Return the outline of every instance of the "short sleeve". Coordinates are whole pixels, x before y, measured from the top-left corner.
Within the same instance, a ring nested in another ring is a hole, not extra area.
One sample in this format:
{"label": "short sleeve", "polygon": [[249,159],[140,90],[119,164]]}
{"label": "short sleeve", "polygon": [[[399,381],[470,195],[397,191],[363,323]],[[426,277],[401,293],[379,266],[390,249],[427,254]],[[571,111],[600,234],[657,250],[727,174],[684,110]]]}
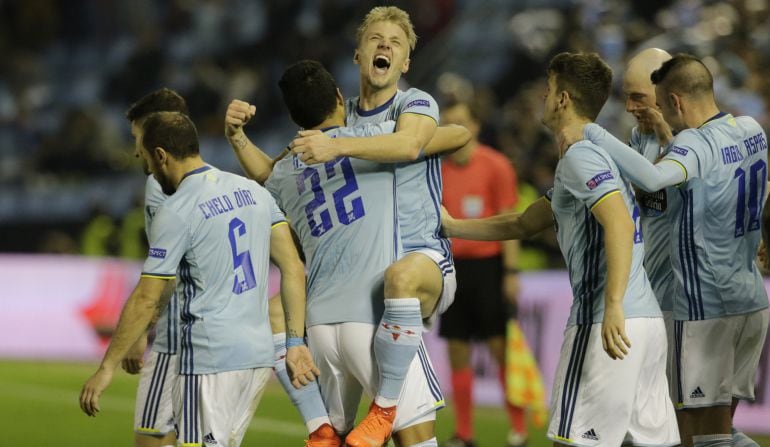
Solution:
{"label": "short sleeve", "polygon": [[149,241],[149,233],[152,221],[159,207],[168,197],[162,190],[162,188],[155,178],[151,174],[146,179],[145,192],[144,210],[145,232]]}
{"label": "short sleeve", "polygon": [[612,172],[609,162],[591,146],[573,146],[565,155],[562,160],[562,176],[561,180],[567,190],[575,197],[591,209],[597,205],[604,199],[615,192],[619,192],[620,179],[617,178],[616,173]]}
{"label": "short sleeve", "polygon": [[706,172],[708,164],[710,160],[710,146],[703,141],[701,137],[697,135],[697,130],[685,130],[676,136],[667,154],[663,159],[677,163],[685,172],[685,179],[696,178],[702,178]]}
{"label": "short sleeve", "polygon": [[152,223],[149,239],[149,252],[142,271],[142,276],[162,278],[175,278],[179,263],[187,251],[191,243],[188,225],[182,217],[172,210],[161,205]]}
{"label": "short sleeve", "polygon": [[288,223],[284,214],[281,210],[271,194],[266,194],[270,202],[271,212],[271,225],[273,227],[282,223]]}
{"label": "short sleeve", "polygon": [[439,109],[436,101],[431,95],[418,89],[413,88],[405,92],[403,100],[402,100],[398,111],[398,115],[406,113],[411,113],[429,116],[438,123],[439,121]]}

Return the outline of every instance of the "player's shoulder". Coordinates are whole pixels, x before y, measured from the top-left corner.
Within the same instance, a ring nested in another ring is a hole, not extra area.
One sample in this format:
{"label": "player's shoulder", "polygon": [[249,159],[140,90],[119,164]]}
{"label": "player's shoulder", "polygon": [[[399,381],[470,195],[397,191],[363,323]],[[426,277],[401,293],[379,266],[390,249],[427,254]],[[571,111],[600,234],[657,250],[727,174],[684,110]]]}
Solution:
{"label": "player's shoulder", "polygon": [[709,146],[709,136],[705,129],[691,128],[680,131],[676,134],[672,143],[670,151],[684,156],[688,154],[690,150],[697,150],[700,148]]}
{"label": "player's shoulder", "polygon": [[431,94],[428,93],[423,90],[412,87],[406,90],[399,90],[396,95],[396,101],[399,103],[405,104],[405,108],[420,105],[425,105],[436,104],[436,101]]}
{"label": "player's shoulder", "polygon": [[573,143],[567,150],[562,158],[570,162],[575,162],[599,158],[604,159],[608,159],[608,154],[604,149],[589,140],[585,139]]}
{"label": "player's shoulder", "polygon": [[761,132],[765,133],[762,127],[753,117],[747,116],[738,116],[733,118],[735,122],[736,126],[740,127],[750,134],[755,134]]}

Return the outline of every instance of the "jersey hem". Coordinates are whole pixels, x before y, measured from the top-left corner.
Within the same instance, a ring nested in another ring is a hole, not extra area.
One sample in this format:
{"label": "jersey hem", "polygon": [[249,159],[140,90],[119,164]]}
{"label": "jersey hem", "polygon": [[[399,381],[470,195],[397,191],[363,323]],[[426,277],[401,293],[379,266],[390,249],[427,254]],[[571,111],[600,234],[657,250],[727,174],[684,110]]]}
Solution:
{"label": "jersey hem", "polygon": [[697,319],[683,318],[677,318],[676,311],[673,317],[674,321],[681,321],[685,322],[690,321],[702,321],[723,318],[745,315],[765,310],[769,308],[770,304],[755,309],[749,310],[733,313],[729,313],[713,316],[704,316],[704,318]]}

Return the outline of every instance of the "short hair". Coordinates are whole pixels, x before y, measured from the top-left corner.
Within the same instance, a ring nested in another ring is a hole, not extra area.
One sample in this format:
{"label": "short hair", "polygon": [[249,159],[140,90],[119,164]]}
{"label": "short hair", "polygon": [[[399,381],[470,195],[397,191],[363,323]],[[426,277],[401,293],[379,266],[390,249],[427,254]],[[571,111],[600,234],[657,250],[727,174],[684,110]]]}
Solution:
{"label": "short hair", "polygon": [[309,129],[316,127],[333,114],[337,106],[337,86],[332,76],[323,66],[320,62],[311,60],[302,60],[288,67],[278,82],[285,103],[294,122],[302,128]]}
{"label": "short hair", "polygon": [[359,46],[368,27],[377,22],[385,21],[392,22],[399,26],[406,34],[409,47],[412,51],[415,49],[417,38],[412,22],[408,13],[398,7],[392,6],[378,6],[370,10],[363,20],[357,31],[356,39]]}
{"label": "short hair", "polygon": [[130,122],[139,121],[148,115],[155,112],[178,112],[183,114],[189,116],[189,111],[185,100],[180,94],[173,90],[168,88],[162,88],[146,95],[131,105],[126,112],[126,117]]}
{"label": "short hair", "polygon": [[183,159],[199,154],[199,145],[197,132],[195,126],[188,116],[178,112],[155,112],[146,116],[142,125],[143,132],[142,141],[143,147],[149,151],[155,148],[160,147],[177,159]]}
{"label": "short hair", "polygon": [[558,91],[567,91],[570,95],[571,99],[575,106],[575,110],[580,116],[595,120],[608,98],[610,93],[612,81],[612,69],[595,53],[569,53],[563,52],[553,57],[550,62],[547,73],[555,76]]}
{"label": "short hair", "polygon": [[689,96],[713,95],[713,78],[710,72],[703,62],[695,56],[688,54],[680,53],[662,64],[660,68],[652,72],[651,76],[651,80],[654,85],[662,85],[666,90]]}

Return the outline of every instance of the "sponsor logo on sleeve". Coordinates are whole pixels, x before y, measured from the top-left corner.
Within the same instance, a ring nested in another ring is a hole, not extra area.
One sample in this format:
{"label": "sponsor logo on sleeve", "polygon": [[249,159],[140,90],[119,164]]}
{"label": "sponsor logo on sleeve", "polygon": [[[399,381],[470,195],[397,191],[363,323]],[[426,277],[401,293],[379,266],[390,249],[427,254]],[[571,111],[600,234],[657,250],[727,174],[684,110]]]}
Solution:
{"label": "sponsor logo on sleeve", "polygon": [[408,109],[414,107],[430,107],[430,103],[428,100],[424,99],[415,99],[407,104],[405,108],[406,109]]}
{"label": "sponsor logo on sleeve", "polygon": [[586,182],[587,187],[591,190],[593,190],[599,186],[603,182],[610,179],[614,179],[613,174],[609,171],[603,171],[596,175]]}
{"label": "sponsor logo on sleeve", "polygon": [[155,258],[164,259],[166,256],[166,249],[156,248],[150,248],[149,251],[149,256]]}
{"label": "sponsor logo on sleeve", "polygon": [[674,146],[671,150],[671,152],[673,152],[683,156],[685,156],[688,154],[689,150],[685,148],[677,146]]}

